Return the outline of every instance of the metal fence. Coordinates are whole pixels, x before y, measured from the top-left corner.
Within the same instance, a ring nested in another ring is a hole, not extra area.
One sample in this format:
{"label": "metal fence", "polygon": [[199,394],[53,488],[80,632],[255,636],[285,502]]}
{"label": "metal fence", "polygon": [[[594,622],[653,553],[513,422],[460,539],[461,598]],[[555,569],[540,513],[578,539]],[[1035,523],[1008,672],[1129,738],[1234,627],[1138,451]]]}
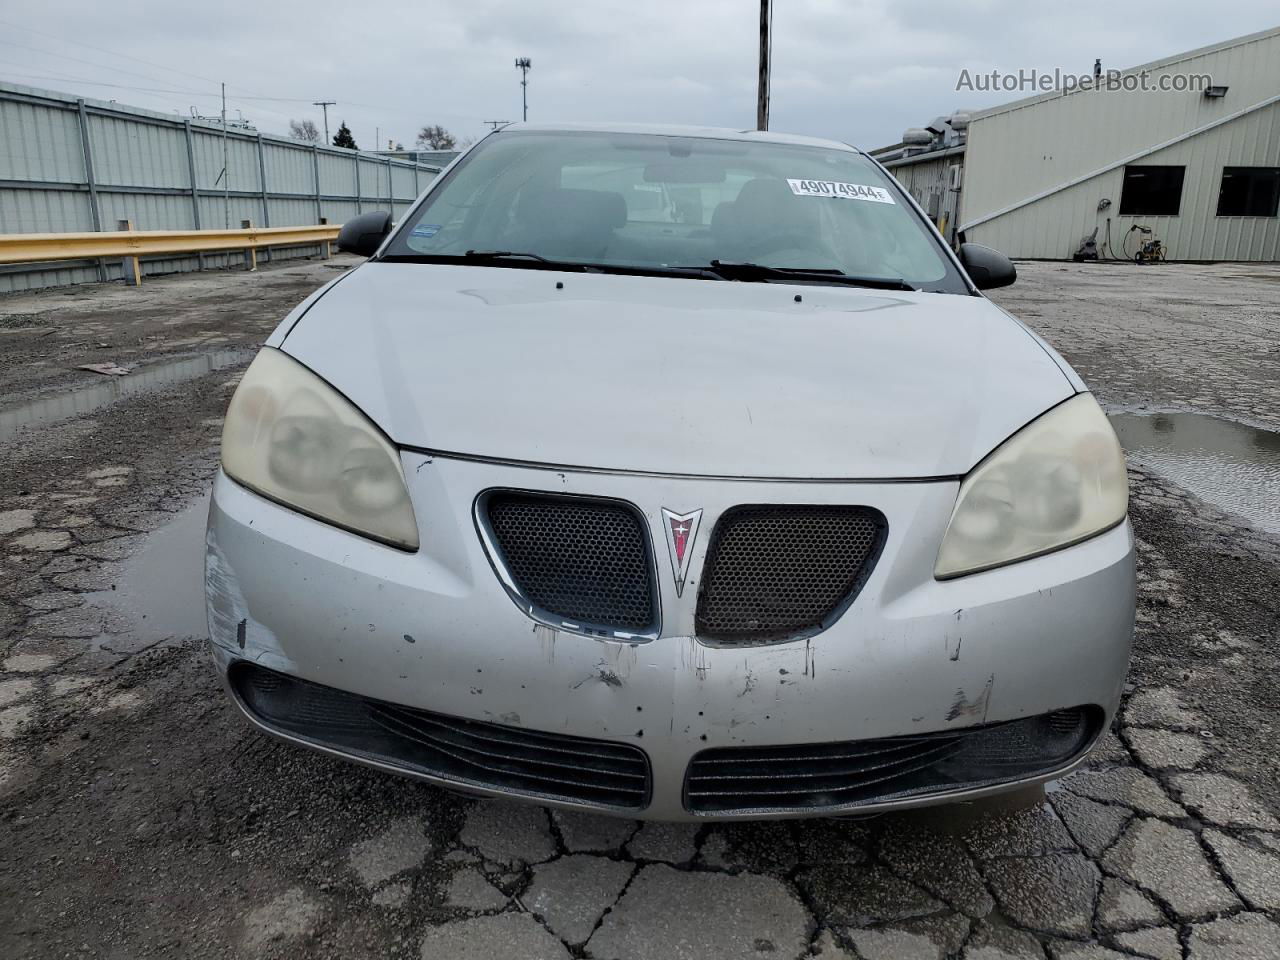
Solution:
{"label": "metal fence", "polygon": [[[398,218],[439,171],[434,166],[231,128],[226,131],[226,179],[223,183],[224,132],[222,125],[0,82],[0,234],[115,230],[119,221],[130,220],[135,230],[220,229],[247,221],[262,227],[342,222],[358,213],[385,208]],[[62,261],[49,263],[0,266],[0,293],[122,277],[118,261]],[[142,259],[143,274],[167,273],[243,262],[240,254],[207,253],[197,256],[160,256]],[[269,258],[315,255],[317,247],[272,248]]]}

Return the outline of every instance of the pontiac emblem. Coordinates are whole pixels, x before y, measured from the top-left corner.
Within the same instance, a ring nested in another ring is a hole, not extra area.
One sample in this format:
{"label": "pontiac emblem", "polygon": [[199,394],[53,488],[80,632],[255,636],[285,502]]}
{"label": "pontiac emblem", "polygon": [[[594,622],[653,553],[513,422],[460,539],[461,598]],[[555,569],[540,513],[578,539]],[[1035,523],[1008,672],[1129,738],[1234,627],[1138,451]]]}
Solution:
{"label": "pontiac emblem", "polygon": [[692,547],[697,534],[702,513],[701,509],[684,514],[678,514],[665,508],[661,509],[665,524],[665,532],[671,560],[677,595],[682,593],[692,553]]}

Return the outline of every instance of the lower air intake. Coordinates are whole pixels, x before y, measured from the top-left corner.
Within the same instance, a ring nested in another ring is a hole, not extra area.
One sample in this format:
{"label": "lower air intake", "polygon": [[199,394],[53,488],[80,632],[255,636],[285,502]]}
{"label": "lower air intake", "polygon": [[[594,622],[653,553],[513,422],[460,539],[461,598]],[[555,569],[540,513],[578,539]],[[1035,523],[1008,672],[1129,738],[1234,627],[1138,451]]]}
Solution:
{"label": "lower air intake", "polygon": [[1005,723],[948,732],[857,741],[764,747],[715,748],[698,753],[687,768],[684,793],[688,811],[703,814],[813,810],[842,812],[881,802],[999,784],[1057,770],[1078,756],[1097,736],[1104,716],[1101,709],[1090,705]]}
{"label": "lower air intake", "polygon": [[247,710],[266,727],[356,758],[387,763],[407,773],[439,777],[462,785],[543,799],[571,801],[620,811],[638,811],[649,804],[651,778],[646,755],[629,745],[463,719],[359,696],[241,662],[230,670],[231,685]]}

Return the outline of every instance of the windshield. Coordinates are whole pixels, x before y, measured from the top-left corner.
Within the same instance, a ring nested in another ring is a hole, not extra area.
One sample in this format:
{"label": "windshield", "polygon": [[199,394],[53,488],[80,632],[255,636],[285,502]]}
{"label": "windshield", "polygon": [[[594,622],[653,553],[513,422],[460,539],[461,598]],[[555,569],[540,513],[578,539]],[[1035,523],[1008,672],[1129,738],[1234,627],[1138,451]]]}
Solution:
{"label": "windshield", "polygon": [[[486,263],[516,267],[545,265],[545,261],[638,271],[709,268],[722,262],[738,269],[720,275],[734,279],[821,281],[823,277],[787,274],[806,271],[909,284],[916,289],[968,293],[931,227],[905,203],[904,194],[873,163],[854,151],[764,142],[616,133],[505,131],[487,138],[463,159],[396,233],[385,259],[485,258]],[[743,272],[743,263],[762,268]]]}

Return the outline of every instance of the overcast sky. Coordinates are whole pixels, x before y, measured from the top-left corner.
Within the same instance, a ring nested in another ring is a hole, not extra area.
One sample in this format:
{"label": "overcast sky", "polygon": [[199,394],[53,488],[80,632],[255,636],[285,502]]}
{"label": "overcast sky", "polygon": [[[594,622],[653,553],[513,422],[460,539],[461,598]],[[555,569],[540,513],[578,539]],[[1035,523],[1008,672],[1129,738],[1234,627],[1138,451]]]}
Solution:
{"label": "overcast sky", "polygon": [[[362,148],[375,148],[375,134],[409,144],[422,124],[438,122],[463,137],[486,131],[483,121],[519,119],[520,91],[514,57],[529,56],[530,120],[655,121],[742,127],[754,126],[759,0],[554,0],[419,0],[412,2],[189,0],[51,0],[0,6],[0,79],[170,112],[213,114],[218,110],[217,81],[227,81],[229,105],[265,132],[286,132],[289,118],[322,119],[312,100],[329,99],[331,133],[345,119]],[[772,129],[841,139],[869,148],[896,142],[905,127],[921,125],[939,114],[1017,99],[1012,95],[956,91],[959,72],[1030,69],[1089,72],[1096,56],[1110,69],[1130,66],[1280,24],[1276,0],[1164,0],[1160,4],[994,0],[774,0]]]}

